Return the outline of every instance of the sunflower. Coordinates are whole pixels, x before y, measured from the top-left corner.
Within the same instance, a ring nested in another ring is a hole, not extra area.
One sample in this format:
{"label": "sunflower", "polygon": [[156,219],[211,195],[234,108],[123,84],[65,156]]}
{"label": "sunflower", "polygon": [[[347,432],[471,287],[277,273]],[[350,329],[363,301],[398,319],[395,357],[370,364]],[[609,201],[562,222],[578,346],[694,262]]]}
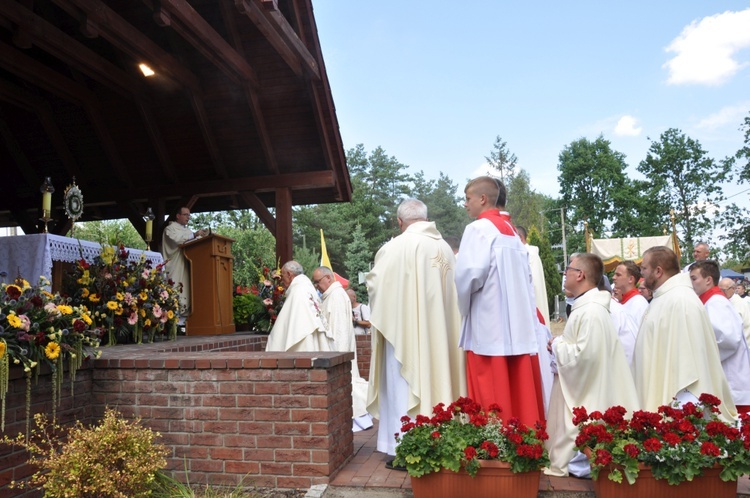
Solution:
{"label": "sunflower", "polygon": [[68,315],[72,314],[73,310],[71,306],[67,305],[62,305],[62,304],[57,306],[58,311],[63,315]]}
{"label": "sunflower", "polygon": [[168,319],[173,319],[175,315],[173,311],[172,310],[168,310],[167,313]]}
{"label": "sunflower", "polygon": [[117,292],[115,296],[118,301],[122,301],[124,298],[124,294],[121,292]]}
{"label": "sunflower", "polygon": [[139,298],[144,301],[145,301],[148,299],[148,295],[145,291],[141,291],[139,295]]}
{"label": "sunflower", "polygon": [[118,303],[114,301],[108,301],[106,304],[107,308],[112,311],[116,310],[118,307]]}
{"label": "sunflower", "polygon": [[13,314],[9,314],[7,317],[8,322],[12,328],[20,328],[22,324],[21,320],[17,315]]}
{"label": "sunflower", "polygon": [[53,360],[57,359],[60,355],[61,349],[58,343],[54,342],[49,342],[45,348],[45,354],[48,359]]}
{"label": "sunflower", "polygon": [[100,301],[100,297],[96,294],[91,294],[89,297],[89,301],[95,303]]}

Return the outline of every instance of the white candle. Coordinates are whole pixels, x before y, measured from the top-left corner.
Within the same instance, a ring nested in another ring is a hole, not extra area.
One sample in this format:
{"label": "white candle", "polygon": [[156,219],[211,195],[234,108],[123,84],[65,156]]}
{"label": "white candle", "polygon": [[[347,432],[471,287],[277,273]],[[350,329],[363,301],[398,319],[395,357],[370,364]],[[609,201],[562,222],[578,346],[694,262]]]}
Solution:
{"label": "white candle", "polygon": [[146,223],[145,234],[145,238],[147,241],[151,241],[152,239],[153,220],[147,220]]}
{"label": "white candle", "polygon": [[50,192],[44,192],[43,195],[43,211],[48,215],[50,214],[51,210],[51,201],[52,193]]}

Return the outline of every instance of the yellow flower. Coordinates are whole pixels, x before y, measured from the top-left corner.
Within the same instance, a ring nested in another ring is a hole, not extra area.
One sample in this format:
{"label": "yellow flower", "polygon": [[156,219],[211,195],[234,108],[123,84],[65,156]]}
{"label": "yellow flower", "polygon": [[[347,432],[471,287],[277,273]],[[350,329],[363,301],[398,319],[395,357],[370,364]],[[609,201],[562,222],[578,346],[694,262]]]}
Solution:
{"label": "yellow flower", "polygon": [[123,313],[123,309],[122,307],[118,307],[118,309],[114,311],[116,315],[122,315]]}
{"label": "yellow flower", "polygon": [[31,287],[29,283],[29,282],[24,279],[21,279],[22,283],[22,286],[24,290],[28,289]]}
{"label": "yellow flower", "polygon": [[141,291],[139,295],[140,299],[144,301],[148,300],[148,295],[145,291]]}
{"label": "yellow flower", "polygon": [[101,259],[105,264],[110,265],[113,263],[115,255],[115,251],[114,247],[110,246],[106,246],[102,248],[101,255]]}
{"label": "yellow flower", "polygon": [[140,312],[141,317],[145,317],[146,316],[146,312],[145,309],[141,309]]}
{"label": "yellow flower", "polygon": [[118,303],[114,301],[108,301],[106,305],[109,310],[113,311],[117,309],[118,307]]}
{"label": "yellow flower", "polygon": [[60,345],[55,342],[49,342],[45,349],[45,354],[48,359],[53,360],[57,359],[59,357],[61,350]]}
{"label": "yellow flower", "polygon": [[89,300],[94,303],[99,302],[100,300],[99,296],[96,294],[92,294],[89,296]]}
{"label": "yellow flower", "polygon": [[149,327],[151,325],[151,321],[150,319],[146,319],[144,323],[145,328],[146,327]]}
{"label": "yellow flower", "polygon": [[83,298],[87,298],[89,296],[90,292],[87,288],[83,288],[81,297]]}
{"label": "yellow flower", "polygon": [[90,316],[86,313],[87,314],[82,314],[81,317],[86,323],[86,324],[90,326],[92,323],[93,322]]}
{"label": "yellow flower", "polygon": [[14,288],[19,292],[17,293],[22,293],[22,289],[18,285],[10,284],[6,286],[6,289],[13,288]]}
{"label": "yellow flower", "polygon": [[168,310],[167,313],[168,319],[173,319],[174,317],[175,316],[173,311],[172,310]]}
{"label": "yellow flower", "polygon": [[10,326],[16,328],[20,328],[22,324],[21,320],[17,315],[13,314],[9,314],[7,317],[8,322]]}
{"label": "yellow flower", "polygon": [[42,290],[42,295],[49,299],[55,298],[54,297],[54,295],[48,291]]}
{"label": "yellow flower", "polygon": [[4,358],[7,350],[7,345],[5,341],[6,340],[0,340],[0,359]]}
{"label": "yellow flower", "polygon": [[67,315],[72,314],[73,310],[71,306],[67,305],[58,305],[57,308],[59,312],[63,315]]}
{"label": "yellow flower", "polygon": [[122,301],[124,298],[124,294],[121,292],[117,292],[115,296],[118,301]]}

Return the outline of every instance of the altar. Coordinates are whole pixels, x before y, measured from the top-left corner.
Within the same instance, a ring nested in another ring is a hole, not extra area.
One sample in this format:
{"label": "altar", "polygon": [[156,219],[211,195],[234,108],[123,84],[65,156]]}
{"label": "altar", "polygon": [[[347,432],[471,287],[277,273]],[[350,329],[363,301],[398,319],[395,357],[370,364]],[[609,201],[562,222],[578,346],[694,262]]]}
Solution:
{"label": "altar", "polygon": [[[90,263],[101,253],[101,247],[99,243],[45,233],[16,236],[0,237],[0,282],[9,283],[19,275],[33,285],[37,283],[40,276],[44,276],[52,282],[52,291],[59,291],[61,286],[63,272],[65,268],[82,259]],[[163,256],[158,252],[129,249],[128,262],[138,262],[143,255],[155,265],[163,263]]]}

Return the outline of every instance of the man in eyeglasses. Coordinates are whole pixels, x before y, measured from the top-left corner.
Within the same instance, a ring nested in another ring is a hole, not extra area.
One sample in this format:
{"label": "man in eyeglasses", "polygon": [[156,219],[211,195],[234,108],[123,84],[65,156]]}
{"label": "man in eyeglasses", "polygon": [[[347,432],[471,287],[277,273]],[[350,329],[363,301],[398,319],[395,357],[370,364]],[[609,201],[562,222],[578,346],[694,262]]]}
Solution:
{"label": "man in eyeglasses", "polygon": [[191,313],[191,303],[189,263],[181,250],[180,245],[195,238],[204,236],[209,233],[205,228],[194,232],[188,226],[191,215],[189,208],[183,206],[177,210],[174,221],[170,221],[165,227],[162,238],[162,253],[166,263],[165,268],[168,276],[176,285],[179,291],[180,311],[180,323],[184,323],[185,318]]}
{"label": "man in eyeglasses", "polygon": [[702,303],[694,291],[688,274],[680,273],[678,256],[668,247],[657,246],[648,249],[644,254],[641,269],[646,286],[653,291],[653,299],[639,329],[632,366],[637,391],[642,410],[656,411],[659,406],[671,404],[675,399],[678,403],[697,402],[702,393],[712,394],[721,400],[719,417],[728,423],[736,419],[737,413],[721,363],[712,324]]}
{"label": "man in eyeglasses", "polygon": [[333,351],[333,337],[329,329],[322,308],[321,302],[313,283],[304,273],[303,267],[296,261],[288,261],[282,267],[281,271],[282,285],[286,288],[284,304],[269,335],[266,351],[301,352]]}
{"label": "man in eyeglasses", "polygon": [[333,340],[332,350],[353,352],[355,356],[351,363],[352,382],[353,428],[355,432],[372,427],[372,417],[366,412],[366,402],[368,386],[368,381],[361,378],[357,362],[356,349],[356,341],[353,326],[351,301],[343,287],[335,278],[333,271],[329,267],[321,266],[313,271],[313,283],[322,294],[322,311]]}

